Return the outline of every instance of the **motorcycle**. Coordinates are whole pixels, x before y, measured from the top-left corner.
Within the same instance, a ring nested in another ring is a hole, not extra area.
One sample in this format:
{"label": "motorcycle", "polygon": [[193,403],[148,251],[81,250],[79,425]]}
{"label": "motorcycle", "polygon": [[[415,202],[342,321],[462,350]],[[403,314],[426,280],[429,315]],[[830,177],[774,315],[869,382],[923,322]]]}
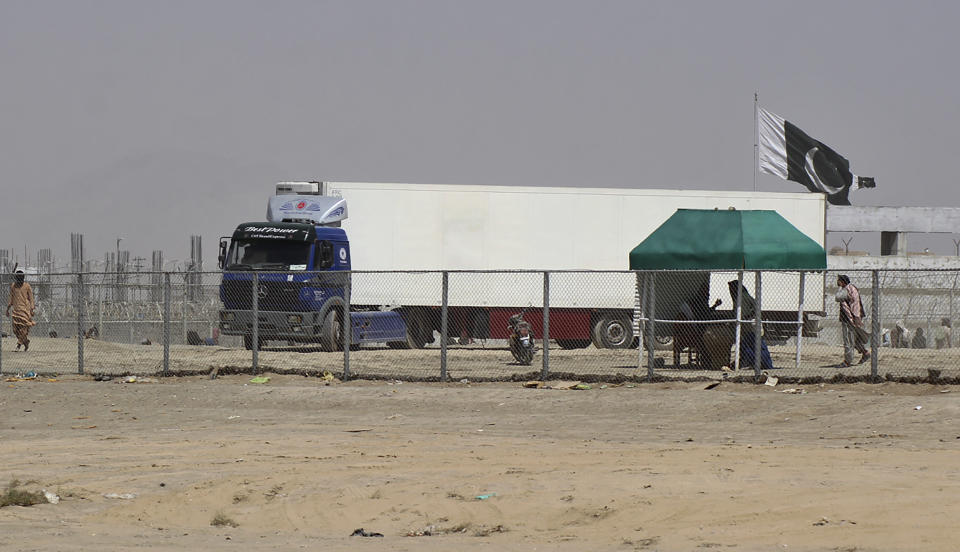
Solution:
{"label": "motorcycle", "polygon": [[527,311],[524,309],[521,313],[513,315],[509,318],[508,329],[510,333],[509,342],[509,348],[516,361],[523,365],[531,365],[536,349],[535,338],[528,322],[523,320],[523,314]]}

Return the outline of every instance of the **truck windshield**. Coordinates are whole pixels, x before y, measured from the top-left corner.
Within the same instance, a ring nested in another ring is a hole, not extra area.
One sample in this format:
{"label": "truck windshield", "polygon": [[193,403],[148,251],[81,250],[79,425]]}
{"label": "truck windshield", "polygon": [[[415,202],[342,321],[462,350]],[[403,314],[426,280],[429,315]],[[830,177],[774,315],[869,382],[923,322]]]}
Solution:
{"label": "truck windshield", "polygon": [[231,270],[278,269],[295,269],[306,270],[309,259],[310,244],[305,242],[267,239],[269,240],[233,240],[225,268]]}

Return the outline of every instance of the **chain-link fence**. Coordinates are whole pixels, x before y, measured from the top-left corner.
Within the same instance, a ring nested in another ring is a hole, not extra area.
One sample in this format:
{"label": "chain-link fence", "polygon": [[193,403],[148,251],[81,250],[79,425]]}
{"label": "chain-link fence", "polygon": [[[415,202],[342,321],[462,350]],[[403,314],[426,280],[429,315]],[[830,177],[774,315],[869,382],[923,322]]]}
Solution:
{"label": "chain-link fence", "polygon": [[[960,382],[953,322],[960,271],[883,271],[846,272],[851,284],[838,294],[838,272],[700,272],[520,271],[131,273],[52,274],[31,282],[36,304],[28,336],[7,317],[1,325],[0,370],[5,375],[68,373],[116,375],[174,375],[265,371],[346,377],[418,380],[517,380],[555,378],[603,381],[724,378],[749,381],[774,375],[784,382],[882,380]],[[8,301],[12,279],[4,275],[0,293]],[[28,339],[28,351],[19,342]]]}

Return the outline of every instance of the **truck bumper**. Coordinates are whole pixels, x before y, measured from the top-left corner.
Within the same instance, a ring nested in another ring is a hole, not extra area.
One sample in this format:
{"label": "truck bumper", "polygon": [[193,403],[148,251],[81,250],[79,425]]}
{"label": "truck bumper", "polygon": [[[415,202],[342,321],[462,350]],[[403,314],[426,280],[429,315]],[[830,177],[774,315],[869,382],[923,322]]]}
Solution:
{"label": "truck bumper", "polygon": [[[258,314],[259,321],[258,336],[264,339],[289,340],[314,340],[319,338],[322,323],[317,312],[301,312],[261,311]],[[253,321],[252,312],[248,310],[220,310],[219,315],[219,325],[222,335],[251,335],[253,330]]]}
{"label": "truck bumper", "polygon": [[[258,316],[259,320],[258,337],[265,340],[312,341],[319,341],[323,322],[318,312],[297,312],[259,311]],[[406,328],[403,318],[397,312],[353,312],[351,316],[351,342],[355,344],[361,343],[402,341],[406,339]],[[253,335],[252,311],[246,310],[220,310],[219,314],[221,334],[237,336]]]}

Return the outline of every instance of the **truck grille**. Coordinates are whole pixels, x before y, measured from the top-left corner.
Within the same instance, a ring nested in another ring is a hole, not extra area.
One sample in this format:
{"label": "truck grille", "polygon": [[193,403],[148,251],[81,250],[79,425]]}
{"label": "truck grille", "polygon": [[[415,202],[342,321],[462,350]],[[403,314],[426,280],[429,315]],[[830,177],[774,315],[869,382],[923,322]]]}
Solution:
{"label": "truck grille", "polygon": [[[259,280],[258,310],[269,311],[305,311],[304,302],[300,301],[299,295],[301,284],[293,282],[280,282]],[[225,280],[222,282],[225,308],[230,309],[248,310],[252,308],[252,280]]]}

